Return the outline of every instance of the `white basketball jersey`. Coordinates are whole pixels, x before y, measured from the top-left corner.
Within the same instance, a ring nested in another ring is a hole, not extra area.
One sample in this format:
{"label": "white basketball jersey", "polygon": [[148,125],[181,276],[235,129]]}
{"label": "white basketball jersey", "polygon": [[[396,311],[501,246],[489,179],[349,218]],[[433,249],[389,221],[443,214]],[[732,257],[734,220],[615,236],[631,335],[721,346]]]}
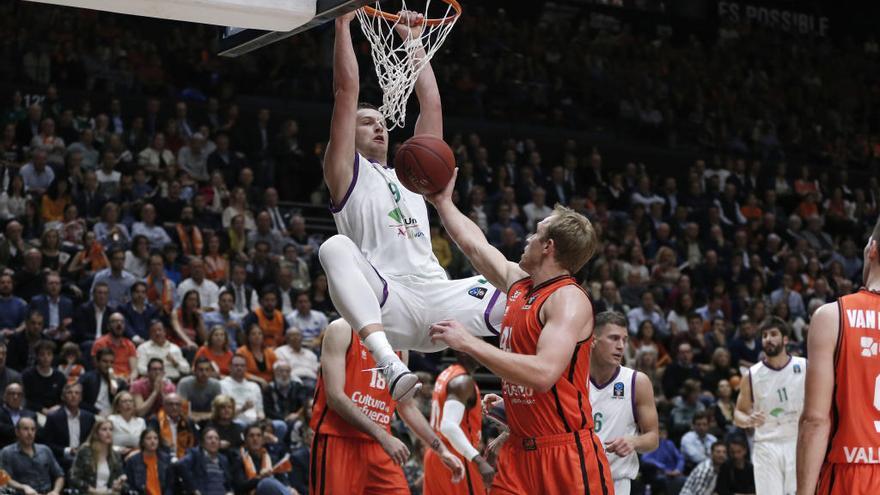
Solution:
{"label": "white basketball jersey", "polygon": [[[603,385],[596,383],[590,378],[590,403],[592,407],[595,431],[603,443],[624,436],[630,436],[638,434],[638,428],[635,407],[635,385],[636,371],[630,368],[620,366],[610,381]],[[638,476],[639,466],[638,455],[634,452],[624,458],[615,454],[606,452],[613,479],[634,479]]]}
{"label": "white basketball jersey", "polygon": [[401,185],[394,170],[368,160],[359,154],[355,156],[352,184],[340,204],[331,206],[338,232],[349,237],[361,250],[369,262],[384,276],[413,276],[426,279],[448,279],[432,251],[427,208],[423,197],[408,190]]}
{"label": "white basketball jersey", "polygon": [[806,359],[792,356],[786,365],[779,369],[775,369],[762,362],[753,365],[748,371],[752,394],[753,410],[765,412],[767,418],[764,424],[755,430],[755,441],[791,440],[797,438],[799,418],[803,409],[806,371]]}

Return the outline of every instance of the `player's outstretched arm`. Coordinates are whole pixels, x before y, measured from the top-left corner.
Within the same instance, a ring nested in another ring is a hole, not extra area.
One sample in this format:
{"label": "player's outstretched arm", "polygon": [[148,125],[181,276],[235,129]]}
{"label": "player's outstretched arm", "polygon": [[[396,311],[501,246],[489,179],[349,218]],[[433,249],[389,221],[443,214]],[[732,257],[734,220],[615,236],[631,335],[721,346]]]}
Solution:
{"label": "player's outstretched arm", "polygon": [[334,204],[339,205],[353,178],[353,166],[355,155],[355,141],[357,110],[359,94],[359,70],[351,38],[350,25],[355,13],[348,13],[335,20],[335,38],[333,63],[334,77],[333,81],[334,105],[331,119],[330,136],[325,155],[323,167],[324,177]]}
{"label": "player's outstretched arm", "polygon": [[339,319],[331,323],[326,330],[322,345],[321,364],[321,373],[323,378],[328,407],[338,414],[349,424],[377,440],[397,464],[403,465],[409,457],[409,452],[405,445],[369,419],[352,401],[345,392],[346,370],[345,356],[352,337],[351,327],[343,320]]}
{"label": "player's outstretched arm", "polygon": [[507,352],[472,335],[459,323],[454,321],[444,321],[431,326],[430,333],[432,340],[445,342],[449,347],[469,354],[495,374],[507,381],[528,387],[542,393],[550,390],[570,363],[576,344],[591,335],[583,335],[583,328],[587,327],[592,319],[592,311],[584,294],[580,289],[573,287],[561,287],[547,299],[542,309],[542,316],[545,323],[537,344],[536,354],[532,355]]}
{"label": "player's outstretched arm", "polygon": [[478,273],[484,276],[493,286],[506,292],[512,283],[528,275],[515,263],[509,262],[500,251],[490,244],[484,234],[476,224],[461,212],[452,201],[452,195],[457,175],[457,168],[451,180],[444,190],[436,194],[424,197],[435,206],[448,233],[469,260]]}
{"label": "player's outstretched arm", "polygon": [[[443,131],[442,106],[438,85],[430,63],[428,62],[417,78],[414,89],[419,103],[420,111],[414,130],[414,135],[428,134],[443,139]],[[396,27],[397,32],[405,42],[414,43],[417,47],[412,56],[417,60],[423,60],[426,56],[424,47],[421,41],[425,20],[423,15],[412,11],[401,11],[401,21]]]}
{"label": "player's outstretched arm", "polygon": [[811,318],[808,337],[808,348],[809,362],[806,372],[804,408],[799,423],[797,450],[797,495],[813,495],[816,490],[820,471],[828,446],[831,422],[831,410],[835,380],[834,359],[839,329],[839,315],[838,302],[822,305]]}

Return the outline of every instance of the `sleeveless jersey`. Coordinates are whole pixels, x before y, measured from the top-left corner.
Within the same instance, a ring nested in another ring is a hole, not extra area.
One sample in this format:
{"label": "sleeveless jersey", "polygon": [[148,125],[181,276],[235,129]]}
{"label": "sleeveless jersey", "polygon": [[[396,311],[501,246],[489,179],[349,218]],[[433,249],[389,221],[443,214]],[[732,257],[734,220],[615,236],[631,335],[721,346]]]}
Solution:
{"label": "sleeveless jersey", "polygon": [[880,295],[863,289],[857,293],[841,297],[838,301],[840,322],[835,359],[835,384],[832,408],[832,422],[829,449],[826,458],[826,463],[838,463],[873,464],[880,463],[880,353],[877,348],[880,343]]}
{"label": "sleeveless jersey", "polygon": [[[464,367],[459,364],[453,364],[446,368],[436,379],[432,394],[430,423],[434,430],[452,452],[456,452],[452,446],[442,434],[440,428],[442,421],[443,409],[448,396],[447,384],[454,379],[467,373]],[[482,416],[481,411],[481,397],[479,388],[474,381],[475,395],[475,404],[467,409],[460,425],[471,444],[478,449],[481,437]]]}
{"label": "sleeveless jersey", "polygon": [[783,368],[775,369],[765,361],[757,363],[750,367],[749,374],[753,406],[754,411],[763,411],[766,415],[765,424],[755,429],[754,440],[759,442],[783,440],[796,440],[798,432],[798,422],[804,406],[805,380],[807,362],[804,358],[791,356]]}
{"label": "sleeveless jersey", "polygon": [[[625,436],[632,436],[638,434],[635,391],[636,371],[627,367],[619,366],[613,377],[606,384],[598,384],[590,377],[590,404],[592,408],[595,432],[604,443],[613,439]],[[634,452],[625,457],[621,457],[616,454],[606,452],[614,480],[627,479],[634,479],[638,476],[639,466],[638,455]]]}
{"label": "sleeveless jersey", "polygon": [[[561,434],[591,428],[593,424],[586,379],[589,375],[592,334],[589,339],[580,342],[576,345],[567,368],[548,392],[540,393],[529,387],[503,380],[502,389],[508,422],[511,433],[521,437],[538,437]],[[534,286],[530,278],[516,282],[510,287],[507,306],[505,310],[500,339],[500,349],[509,352],[534,355],[543,325],[539,318],[540,309],[549,296],[558,289],[570,285],[580,288],[573,277],[561,276]]]}
{"label": "sleeveless jersey", "polygon": [[[371,355],[353,331],[351,341],[345,356],[345,393],[368,418],[390,433],[390,426],[395,406],[380,370],[375,370],[376,364]],[[352,426],[328,406],[323,380],[322,372],[317,380],[312,417],[310,425],[316,435],[321,434],[373,441],[372,437]]]}
{"label": "sleeveless jersey", "polygon": [[423,197],[406,189],[399,181],[395,171],[356,154],[354,163],[352,183],[339,205],[330,205],[338,231],[349,238],[359,247],[366,258],[383,276],[414,276],[427,279],[448,279],[433,253],[430,238],[428,211]]}

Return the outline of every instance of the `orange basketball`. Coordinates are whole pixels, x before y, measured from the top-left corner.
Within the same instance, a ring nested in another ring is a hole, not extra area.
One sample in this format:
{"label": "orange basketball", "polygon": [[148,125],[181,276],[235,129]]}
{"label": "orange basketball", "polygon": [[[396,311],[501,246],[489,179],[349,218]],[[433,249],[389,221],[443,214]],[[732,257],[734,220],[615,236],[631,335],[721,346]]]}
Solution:
{"label": "orange basketball", "polygon": [[419,194],[433,194],[442,190],[449,182],[452,177],[455,166],[455,159],[453,151],[442,139],[428,135],[419,135],[411,138],[402,144],[396,153],[394,159],[394,164],[398,178],[404,187]]}

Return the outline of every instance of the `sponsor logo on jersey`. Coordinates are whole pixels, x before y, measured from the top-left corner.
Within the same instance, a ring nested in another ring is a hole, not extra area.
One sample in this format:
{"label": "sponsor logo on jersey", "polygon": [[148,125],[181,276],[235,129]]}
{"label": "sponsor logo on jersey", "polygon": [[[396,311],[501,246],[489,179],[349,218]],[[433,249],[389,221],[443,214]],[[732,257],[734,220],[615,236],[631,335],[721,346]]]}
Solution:
{"label": "sponsor logo on jersey", "polygon": [[782,408],[777,407],[770,411],[770,415],[775,418],[779,416],[784,413],[784,409]]}
{"label": "sponsor logo on jersey", "polygon": [[793,366],[793,370],[795,374],[799,374],[802,373],[802,369],[800,365],[798,364],[794,364]]}
{"label": "sponsor logo on jersey", "polygon": [[517,299],[521,293],[521,290],[517,289],[510,297],[510,301],[513,301]]}
{"label": "sponsor logo on jersey", "polygon": [[483,287],[473,287],[468,290],[468,295],[476,298],[482,300],[487,293],[487,289]]}
{"label": "sponsor logo on jersey", "polygon": [[866,357],[873,357],[878,355],[878,343],[872,337],[860,337],[861,356]]}
{"label": "sponsor logo on jersey", "polygon": [[534,295],[530,297],[529,298],[524,306],[522,306],[521,310],[526,310],[530,309],[532,305],[536,300],[538,297],[538,295]]}
{"label": "sponsor logo on jersey", "polygon": [[623,399],[624,397],[625,386],[623,382],[616,382],[613,387],[613,394],[612,398],[617,399]]}
{"label": "sponsor logo on jersey", "polygon": [[388,215],[395,223],[389,225],[389,227],[396,229],[398,238],[399,237],[411,239],[424,237],[424,233],[420,229],[417,218],[412,217],[408,217],[403,214],[399,207],[397,207],[389,211]]}

